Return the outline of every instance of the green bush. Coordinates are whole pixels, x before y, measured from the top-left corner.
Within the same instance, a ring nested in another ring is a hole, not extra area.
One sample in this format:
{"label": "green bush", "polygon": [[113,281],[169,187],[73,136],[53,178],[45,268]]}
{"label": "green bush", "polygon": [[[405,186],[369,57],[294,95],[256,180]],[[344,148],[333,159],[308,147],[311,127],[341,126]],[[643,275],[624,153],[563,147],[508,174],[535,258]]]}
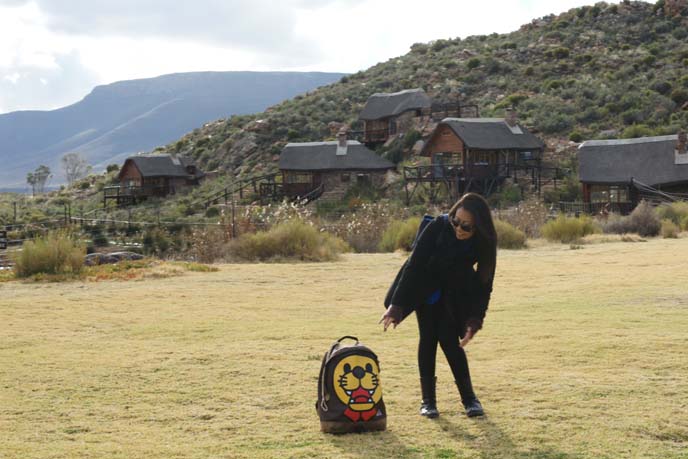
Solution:
{"label": "green bush", "polygon": [[173,244],[169,235],[165,230],[155,227],[147,229],[143,236],[143,240],[142,241],[144,254],[151,255],[163,256],[169,251]]}
{"label": "green bush", "polygon": [[658,217],[662,220],[667,219],[671,220],[674,224],[678,225],[682,225],[683,220],[688,217],[688,202],[677,202],[668,204],[657,207],[656,211]]}
{"label": "green bush", "polygon": [[83,268],[86,251],[84,244],[72,239],[65,233],[58,232],[24,243],[22,250],[15,256],[15,275],[20,278],[25,278],[37,274],[78,274]]}
{"label": "green bush", "polygon": [[399,249],[409,251],[413,242],[420,223],[420,218],[416,217],[412,217],[404,221],[398,220],[392,220],[383,233],[378,248],[382,252],[392,252]]}
{"label": "green bush", "polygon": [[507,222],[496,219],[494,221],[498,239],[498,247],[505,249],[521,249],[526,247],[526,237],[525,233]]}
{"label": "green bush", "polygon": [[541,230],[542,234],[547,240],[565,243],[573,242],[587,235],[598,232],[598,229],[590,217],[586,216],[576,217],[567,217],[564,215],[559,215],[557,218],[546,223]]}
{"label": "green bush", "polygon": [[480,66],[481,62],[479,58],[474,57],[474,58],[469,59],[467,63],[467,67],[470,71],[470,69],[474,69]]}
{"label": "green bush", "polygon": [[307,261],[329,261],[336,260],[340,253],[348,250],[346,243],[341,239],[324,232],[320,232],[315,228],[298,219],[293,219],[276,225],[268,231],[264,231],[253,234],[246,234],[231,242],[228,247],[230,255],[239,259],[250,261],[258,261],[292,259]]}
{"label": "green bush", "polygon": [[663,238],[677,238],[680,231],[678,225],[671,220],[667,219],[663,219],[661,222],[661,233]]}

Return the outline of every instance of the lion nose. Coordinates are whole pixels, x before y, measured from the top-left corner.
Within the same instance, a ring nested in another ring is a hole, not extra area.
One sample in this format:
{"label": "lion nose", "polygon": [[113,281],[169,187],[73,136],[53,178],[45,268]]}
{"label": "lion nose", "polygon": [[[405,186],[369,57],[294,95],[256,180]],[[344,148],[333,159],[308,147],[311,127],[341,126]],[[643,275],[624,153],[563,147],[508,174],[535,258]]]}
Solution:
{"label": "lion nose", "polygon": [[356,378],[361,379],[363,378],[365,374],[365,370],[359,366],[358,366],[354,368],[352,372]]}

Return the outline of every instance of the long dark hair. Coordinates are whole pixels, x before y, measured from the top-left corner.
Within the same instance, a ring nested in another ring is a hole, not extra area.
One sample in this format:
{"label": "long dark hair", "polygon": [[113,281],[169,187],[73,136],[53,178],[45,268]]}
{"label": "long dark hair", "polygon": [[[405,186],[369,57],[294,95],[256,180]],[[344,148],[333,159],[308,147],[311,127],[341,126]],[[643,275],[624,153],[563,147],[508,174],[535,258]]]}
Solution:
{"label": "long dark hair", "polygon": [[494,271],[496,264],[497,236],[489,205],[485,199],[481,195],[474,193],[466,193],[453,205],[449,211],[449,217],[453,219],[458,209],[462,208],[471,213],[474,219],[475,231],[474,237],[477,239],[478,261],[479,271],[484,275]]}

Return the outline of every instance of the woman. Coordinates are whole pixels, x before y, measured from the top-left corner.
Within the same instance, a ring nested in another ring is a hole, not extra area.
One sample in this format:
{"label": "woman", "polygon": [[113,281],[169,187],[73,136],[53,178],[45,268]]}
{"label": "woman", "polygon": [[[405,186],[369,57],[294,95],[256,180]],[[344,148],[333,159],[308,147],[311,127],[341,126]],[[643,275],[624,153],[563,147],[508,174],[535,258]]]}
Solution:
{"label": "woman", "polygon": [[[431,418],[440,416],[436,406],[435,387],[436,383],[435,370],[436,350],[439,343],[446,357],[456,382],[467,416],[480,416],[484,414],[482,407],[472,388],[466,355],[463,349],[482,326],[491,294],[496,262],[497,237],[489,206],[482,196],[469,192],[452,206],[448,214],[437,217],[427,225],[418,238],[415,248],[397,275],[385,298],[386,311],[381,318],[385,332],[391,324],[394,328],[410,313],[415,310],[420,334],[418,349],[418,361],[422,394],[421,415]],[[477,271],[472,267],[477,263]]]}

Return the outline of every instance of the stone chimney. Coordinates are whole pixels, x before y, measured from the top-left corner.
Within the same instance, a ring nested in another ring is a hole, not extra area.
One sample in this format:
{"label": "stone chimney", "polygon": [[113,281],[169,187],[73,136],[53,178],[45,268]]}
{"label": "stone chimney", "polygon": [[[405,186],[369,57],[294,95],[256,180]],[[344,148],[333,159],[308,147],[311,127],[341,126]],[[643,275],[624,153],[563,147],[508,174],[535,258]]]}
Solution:
{"label": "stone chimney", "polygon": [[678,133],[678,138],[676,144],[676,150],[678,154],[686,154],[687,152],[688,141],[688,137],[685,131],[681,130]]}
{"label": "stone chimney", "polygon": [[682,130],[679,130],[675,147],[675,165],[684,165],[688,164],[688,155],[687,146],[688,142],[687,139],[686,132]]}
{"label": "stone chimney", "polygon": [[348,139],[348,132],[346,128],[339,129],[337,136],[337,148],[336,155],[340,156],[341,155],[347,155]]}
{"label": "stone chimney", "polygon": [[518,123],[518,116],[516,110],[512,107],[510,107],[506,109],[505,121],[510,127],[515,127]]}

